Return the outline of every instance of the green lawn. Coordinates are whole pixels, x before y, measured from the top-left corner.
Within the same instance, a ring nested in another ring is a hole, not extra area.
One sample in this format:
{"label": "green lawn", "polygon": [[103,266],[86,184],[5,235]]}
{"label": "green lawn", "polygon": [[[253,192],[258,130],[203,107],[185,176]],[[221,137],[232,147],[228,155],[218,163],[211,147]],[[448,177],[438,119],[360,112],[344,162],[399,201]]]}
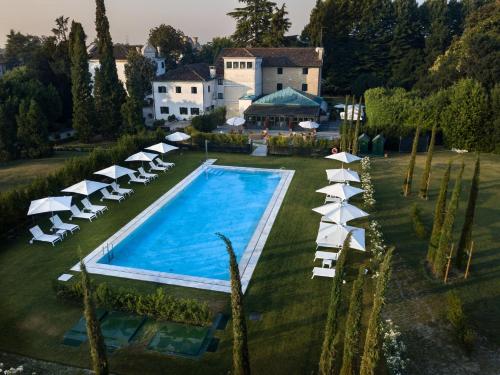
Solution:
{"label": "green lawn", "polygon": [[[323,197],[314,191],[326,183],[324,169],[334,167],[334,162],[325,159],[273,157],[261,158],[230,154],[211,154],[219,164],[292,169],[296,172],[246,294],[246,312],[262,312],[262,321],[249,322],[250,351],[253,373],[258,374],[310,374],[317,368],[331,281],[323,279],[310,280],[316,235],[319,219],[310,209],[321,204]],[[178,165],[148,187],[136,186],[136,194],[121,204],[109,203],[111,210],[95,223],[81,223],[82,231],[54,248],[49,245],[27,245],[28,236],[14,243],[6,244],[0,254],[0,287],[3,297],[0,302],[0,349],[30,356],[84,367],[88,366],[88,347],[68,348],[60,344],[63,333],[77,321],[81,313],[77,306],[68,306],[56,300],[51,289],[51,281],[75,264],[78,258],[78,249],[87,254],[200,164],[203,153],[186,153],[170,158]],[[410,345],[416,346],[419,342],[412,335],[411,313],[422,297],[439,318],[444,304],[437,303],[446,289],[425,277],[421,261],[425,253],[425,244],[413,235],[408,213],[410,205],[399,194],[407,156],[373,160],[373,173],[377,201],[377,218],[381,221],[387,240],[397,246],[397,271],[394,278],[405,280],[412,276],[419,289],[412,295],[393,293],[399,286],[391,282],[390,302],[387,311],[403,329],[403,334],[411,340]],[[471,278],[468,282],[457,284],[467,303],[468,311],[473,311],[478,327],[499,337],[500,302],[497,298],[500,290],[500,255],[494,251],[494,234],[498,227],[498,211],[494,205],[500,198],[498,165],[500,157],[485,155],[477,223],[475,233],[478,249]],[[200,361],[174,358],[145,351],[143,342],[115,353],[110,358],[113,372],[127,374],[225,374],[230,369],[231,357],[230,326],[218,337],[222,338],[217,353],[206,353]],[[187,288],[167,286],[169,293],[208,301],[215,311],[228,311],[228,295]],[[431,221],[431,212],[441,171],[451,153],[440,152],[436,155],[430,202],[422,204],[427,224]],[[93,276],[100,281],[105,280],[114,286],[128,286],[150,292],[157,284],[99,276]],[[355,267],[365,258],[360,252],[351,252],[348,261],[351,266],[348,279],[355,275]],[[472,172],[472,155],[467,155],[468,167],[464,178],[468,181]],[[419,156],[417,172],[417,182],[424,158]],[[412,359],[418,364],[420,352],[411,353]]]}

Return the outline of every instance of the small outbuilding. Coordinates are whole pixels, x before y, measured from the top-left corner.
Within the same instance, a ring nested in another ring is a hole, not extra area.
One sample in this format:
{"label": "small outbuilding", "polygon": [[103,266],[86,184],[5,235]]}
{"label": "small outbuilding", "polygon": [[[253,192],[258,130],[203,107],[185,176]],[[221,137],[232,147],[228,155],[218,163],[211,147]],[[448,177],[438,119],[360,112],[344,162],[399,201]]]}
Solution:
{"label": "small outbuilding", "polygon": [[363,133],[358,138],[358,149],[360,154],[365,155],[369,153],[369,150],[370,138],[367,134]]}
{"label": "small outbuilding", "polygon": [[384,154],[385,143],[385,139],[382,134],[379,134],[373,138],[372,143],[372,154],[376,156],[383,156]]}

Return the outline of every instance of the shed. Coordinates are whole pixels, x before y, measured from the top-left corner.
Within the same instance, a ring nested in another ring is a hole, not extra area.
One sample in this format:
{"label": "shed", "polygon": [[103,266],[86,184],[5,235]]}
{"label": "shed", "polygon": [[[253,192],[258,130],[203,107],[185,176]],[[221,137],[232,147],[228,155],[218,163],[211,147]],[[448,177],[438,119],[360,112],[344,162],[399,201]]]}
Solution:
{"label": "shed", "polygon": [[373,138],[372,143],[372,154],[378,156],[384,156],[385,139],[382,134],[379,134]]}
{"label": "shed", "polygon": [[368,154],[369,150],[370,137],[367,134],[363,133],[358,138],[358,147],[359,153],[364,155]]}

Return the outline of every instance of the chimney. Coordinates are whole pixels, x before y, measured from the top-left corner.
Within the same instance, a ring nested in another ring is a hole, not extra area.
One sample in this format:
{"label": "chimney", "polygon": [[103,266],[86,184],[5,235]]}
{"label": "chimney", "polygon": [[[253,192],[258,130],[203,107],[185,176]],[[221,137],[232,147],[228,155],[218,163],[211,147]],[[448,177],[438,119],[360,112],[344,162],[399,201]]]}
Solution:
{"label": "chimney", "polygon": [[210,76],[212,79],[215,78],[216,74],[216,70],[215,66],[209,66],[210,74]]}
{"label": "chimney", "polygon": [[322,47],[316,47],[316,49],[315,50],[318,55],[318,59],[322,61],[323,61],[324,52],[324,48]]}
{"label": "chimney", "polygon": [[198,37],[196,36],[194,37],[193,38],[193,42],[196,47],[198,44]]}

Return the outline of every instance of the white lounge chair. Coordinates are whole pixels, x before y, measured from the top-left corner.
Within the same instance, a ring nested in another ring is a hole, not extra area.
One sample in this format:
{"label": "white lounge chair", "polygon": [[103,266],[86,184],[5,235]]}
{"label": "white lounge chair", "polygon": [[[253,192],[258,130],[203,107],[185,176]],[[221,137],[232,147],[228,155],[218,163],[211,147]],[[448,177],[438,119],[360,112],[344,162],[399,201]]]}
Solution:
{"label": "white lounge chair", "polygon": [[55,229],[68,231],[72,233],[75,231],[81,229],[78,225],[66,223],[63,222],[58,215],[55,215],[49,218],[53,225],[51,229]]}
{"label": "white lounge chair", "polygon": [[145,170],[141,167],[138,168],[138,169],[140,176],[144,177],[145,178],[153,179],[158,178],[158,174],[153,173],[149,173],[145,172]]}
{"label": "white lounge chair", "polygon": [[108,207],[104,205],[95,205],[91,203],[88,199],[89,198],[85,198],[81,200],[81,202],[84,206],[83,211],[85,211],[96,214],[96,215],[104,213],[104,211],[108,210]]}
{"label": "white lounge chair", "polygon": [[29,242],[31,244],[35,241],[45,242],[50,243],[55,247],[55,243],[62,240],[62,237],[57,235],[53,235],[47,234],[44,233],[39,226],[36,226],[29,229],[33,237]]}
{"label": "white lounge chair", "polygon": [[155,171],[159,171],[164,172],[169,168],[162,166],[156,165],[153,161],[149,162],[150,168],[150,172],[154,170]]}
{"label": "white lounge chair", "polygon": [[316,251],[314,261],[318,260],[316,259],[321,259],[322,261],[322,267],[326,267],[331,268],[332,264],[333,261],[337,261],[337,260],[340,253],[339,251],[338,253],[334,252]]}
{"label": "white lounge chair", "polygon": [[155,159],[158,165],[162,167],[167,167],[165,168],[169,169],[175,166],[175,163],[171,162],[166,162],[162,160],[157,158],[158,159]]}
{"label": "white lounge chair", "polygon": [[109,200],[118,201],[119,203],[126,198],[122,195],[115,195],[110,193],[107,189],[108,188],[104,188],[100,190],[100,191],[102,195],[101,201],[105,200],[103,199]]}
{"label": "white lounge chair", "polygon": [[113,182],[112,184],[111,182],[112,194],[113,192],[119,195],[126,195],[128,196],[135,192],[134,191],[133,189],[121,188],[120,185],[115,182]]}
{"label": "white lounge chair", "polygon": [[72,214],[69,220],[71,220],[74,218],[85,219],[91,221],[98,216],[95,215],[97,214],[92,213],[82,212],[76,205],[72,205],[71,208],[71,212]]}
{"label": "white lounge chair", "polygon": [[150,180],[149,178],[145,178],[141,176],[137,177],[134,173],[130,173],[129,176],[130,179],[129,180],[128,184],[132,183],[130,182],[141,183],[145,185],[150,182]]}
{"label": "white lounge chair", "polygon": [[316,276],[321,277],[326,277],[333,278],[335,275],[335,268],[328,268],[318,267],[314,267],[313,272],[312,270],[312,275],[311,279],[312,279]]}

